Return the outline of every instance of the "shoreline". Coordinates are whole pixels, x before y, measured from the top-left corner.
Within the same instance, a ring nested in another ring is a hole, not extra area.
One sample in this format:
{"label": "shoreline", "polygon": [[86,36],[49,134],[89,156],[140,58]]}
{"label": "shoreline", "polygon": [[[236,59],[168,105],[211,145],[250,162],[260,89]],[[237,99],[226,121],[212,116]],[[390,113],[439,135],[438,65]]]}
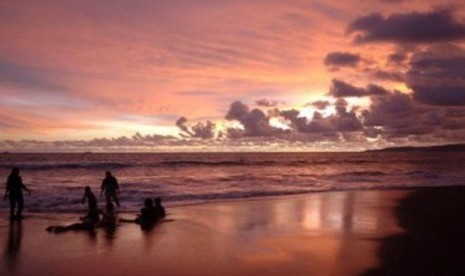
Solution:
{"label": "shoreline", "polygon": [[[326,193],[353,192],[386,191],[411,191],[420,189],[437,188],[448,188],[461,187],[465,185],[443,185],[439,186],[435,185],[415,186],[385,186],[387,187],[360,188],[334,189],[298,192],[280,193],[256,196],[235,197],[219,198],[193,202],[187,201],[180,203],[177,201],[172,201],[162,202],[164,207],[173,208],[179,208],[202,205],[209,204],[216,204],[249,201],[258,201],[263,200],[285,198],[307,196],[315,194]],[[44,214],[53,214],[57,215],[64,214],[82,214],[86,212],[86,209],[83,204],[82,210],[76,211],[62,212],[40,211],[28,211],[27,197],[25,201],[24,213],[39,215]],[[7,207],[0,209],[0,218],[9,211]],[[138,210],[131,211],[123,210],[121,214],[136,214]],[[140,198],[140,208],[142,208],[144,198]],[[104,208],[102,201],[99,204],[99,210]],[[121,205],[125,205],[123,201]],[[4,203],[6,207],[8,203]]]}
{"label": "shoreline", "polygon": [[[341,191],[268,197],[218,202],[210,202],[187,206],[167,207],[167,220],[144,232],[136,224],[122,224],[112,233],[99,228],[91,233],[84,231],[73,231],[57,234],[49,233],[45,230],[48,225],[62,225],[74,222],[78,219],[75,213],[25,213],[26,217],[23,221],[10,223],[6,218],[0,218],[0,242],[4,257],[0,262],[0,275],[54,275],[58,274],[75,275],[89,274],[98,275],[124,275],[130,273],[145,275],[156,273],[164,275],[254,275],[258,274],[273,275],[357,275],[374,271],[389,271],[389,262],[380,255],[392,237],[401,237],[412,232],[408,225],[422,222],[417,214],[406,216],[405,205],[412,206],[413,200],[421,209],[436,208],[427,204],[430,198],[444,204],[440,209],[445,211],[450,195],[455,195],[465,197],[465,187]],[[132,217],[136,214],[122,213],[120,217]],[[448,223],[456,221],[458,213]]]}

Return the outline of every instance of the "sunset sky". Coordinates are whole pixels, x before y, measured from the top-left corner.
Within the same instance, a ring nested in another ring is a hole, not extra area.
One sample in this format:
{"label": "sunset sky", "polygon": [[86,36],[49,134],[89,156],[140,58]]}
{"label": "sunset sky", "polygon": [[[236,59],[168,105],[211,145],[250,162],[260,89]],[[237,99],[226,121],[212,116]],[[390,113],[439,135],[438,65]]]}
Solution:
{"label": "sunset sky", "polygon": [[150,151],[209,150],[358,150],[398,145],[423,145],[465,142],[465,6],[462,1],[378,0],[319,1],[305,0],[222,0],[157,0],[67,1],[6,0],[0,2],[0,151],[105,151],[146,150]]}

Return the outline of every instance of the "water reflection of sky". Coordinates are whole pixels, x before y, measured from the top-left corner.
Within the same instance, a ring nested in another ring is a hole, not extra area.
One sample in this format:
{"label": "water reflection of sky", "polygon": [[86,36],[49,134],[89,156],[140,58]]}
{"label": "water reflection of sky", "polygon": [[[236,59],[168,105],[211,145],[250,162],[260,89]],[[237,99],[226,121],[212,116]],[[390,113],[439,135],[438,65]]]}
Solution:
{"label": "water reflection of sky", "polygon": [[187,213],[195,212],[198,220],[205,225],[218,231],[230,233],[235,232],[252,235],[264,232],[277,234],[306,233],[314,231],[324,231],[341,234],[354,233],[364,234],[381,230],[385,230],[386,219],[392,219],[392,214],[388,208],[381,208],[391,206],[395,201],[383,197],[383,191],[367,191],[363,192],[347,192],[317,193],[305,196],[296,196],[293,200],[279,199],[269,200],[267,204],[263,204],[259,201],[249,201],[244,204],[237,202],[224,203],[220,205],[195,206]]}
{"label": "water reflection of sky", "polygon": [[356,273],[376,263],[376,253],[379,245],[375,239],[400,230],[392,212],[398,198],[408,192],[396,191],[387,192],[379,191],[358,192],[345,192],[317,193],[309,195],[270,199],[264,201],[256,200],[197,206],[181,211],[188,213],[186,217],[197,216],[194,221],[214,232],[222,234],[217,237],[228,237],[224,239],[212,238],[214,250],[221,255],[221,248],[237,248],[241,264],[251,269],[266,270],[270,267],[292,267],[296,273],[315,271],[322,274],[335,274],[347,272]]}

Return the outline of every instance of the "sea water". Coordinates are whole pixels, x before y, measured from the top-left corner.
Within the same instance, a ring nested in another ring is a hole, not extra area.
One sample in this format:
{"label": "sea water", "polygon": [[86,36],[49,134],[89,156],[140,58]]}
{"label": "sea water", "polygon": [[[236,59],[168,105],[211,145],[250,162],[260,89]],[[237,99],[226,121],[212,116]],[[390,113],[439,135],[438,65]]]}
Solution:
{"label": "sea water", "polygon": [[[465,152],[380,152],[339,153],[52,153],[36,153],[32,154],[6,153],[0,154],[0,180],[4,188],[11,167],[19,167],[24,184],[33,191],[31,195],[25,194],[26,210],[34,212],[77,212],[86,209],[81,203],[84,187],[90,186],[99,199],[99,203],[102,207],[104,200],[100,196],[100,186],[106,170],[110,170],[120,183],[121,211],[136,211],[141,207],[144,197],[161,197],[166,205],[182,205],[214,201],[326,191],[362,189],[385,189],[409,187],[465,185]],[[0,210],[7,210],[8,201],[1,201]]]}

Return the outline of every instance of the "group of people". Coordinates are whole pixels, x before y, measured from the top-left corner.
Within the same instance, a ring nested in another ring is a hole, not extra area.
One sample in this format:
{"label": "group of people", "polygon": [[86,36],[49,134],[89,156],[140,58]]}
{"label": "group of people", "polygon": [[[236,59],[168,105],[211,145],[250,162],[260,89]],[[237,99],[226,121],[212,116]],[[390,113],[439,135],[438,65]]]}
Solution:
{"label": "group of people", "polygon": [[[118,222],[133,222],[145,226],[153,225],[158,221],[166,216],[165,210],[161,203],[161,198],[158,197],[153,200],[151,197],[144,200],[144,207],[140,210],[140,214],[134,219],[123,219],[117,220],[113,202],[120,208],[120,204],[118,196],[119,192],[119,187],[117,179],[113,176],[111,172],[107,171],[101,185],[101,190],[100,195],[105,194],[105,198],[106,202],[104,212],[98,208],[97,198],[94,194],[89,186],[84,187],[84,194],[81,200],[82,204],[87,203],[88,208],[85,216],[81,217],[81,222],[72,224],[67,226],[49,226],[46,231],[57,232],[63,232],[69,230],[90,230],[99,227],[115,227]],[[24,205],[23,194],[23,190],[27,191],[30,195],[31,191],[23,184],[18,168],[13,168],[8,178],[4,197],[5,201],[8,197],[10,204],[10,220],[18,220],[22,218],[22,212]]]}

